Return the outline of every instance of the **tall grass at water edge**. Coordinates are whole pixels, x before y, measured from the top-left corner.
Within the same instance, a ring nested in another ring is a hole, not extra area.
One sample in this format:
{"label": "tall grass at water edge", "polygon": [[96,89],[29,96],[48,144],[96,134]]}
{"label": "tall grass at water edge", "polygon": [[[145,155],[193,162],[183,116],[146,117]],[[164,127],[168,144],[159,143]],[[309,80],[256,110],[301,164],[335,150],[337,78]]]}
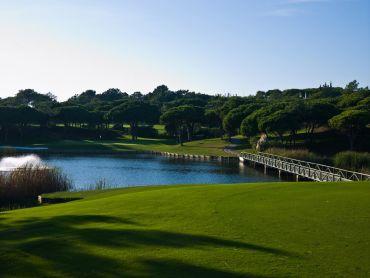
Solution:
{"label": "tall grass at water edge", "polygon": [[370,174],[370,153],[362,152],[347,151],[338,153],[332,157],[327,157],[311,152],[306,149],[295,149],[273,148],[269,148],[264,152],[268,153],[291,158],[294,159],[312,162],[322,164],[328,165],[348,170],[366,173]]}
{"label": "tall grass at water edge", "polygon": [[26,166],[7,172],[0,172],[0,209],[7,209],[24,207],[36,204],[38,195],[45,193],[49,193],[61,191],[66,191],[71,189],[72,185],[70,180],[56,168],[48,168],[37,166],[26,165]]}
{"label": "tall grass at water edge", "polygon": [[333,160],[335,167],[348,169],[350,170],[362,172],[369,174],[370,174],[370,153],[364,152],[344,151],[346,152],[340,152],[335,155]]}
{"label": "tall grass at water edge", "polygon": [[265,151],[267,153],[287,157],[294,159],[306,161],[323,164],[331,164],[331,159],[327,157],[318,155],[318,154],[311,152],[307,149],[295,149],[275,148],[270,148]]}

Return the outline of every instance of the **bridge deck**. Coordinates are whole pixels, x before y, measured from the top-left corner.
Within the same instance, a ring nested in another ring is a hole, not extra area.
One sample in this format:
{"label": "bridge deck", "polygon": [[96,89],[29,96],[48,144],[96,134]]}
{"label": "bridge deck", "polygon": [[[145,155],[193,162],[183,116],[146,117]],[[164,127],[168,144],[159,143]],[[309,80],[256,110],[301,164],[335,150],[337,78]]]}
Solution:
{"label": "bridge deck", "polygon": [[350,171],[325,165],[321,164],[304,161],[271,154],[259,152],[257,153],[240,153],[240,161],[248,161],[258,163],[268,167],[277,169],[281,171],[287,172],[302,177],[316,181],[361,181],[370,180],[370,175],[362,173]]}

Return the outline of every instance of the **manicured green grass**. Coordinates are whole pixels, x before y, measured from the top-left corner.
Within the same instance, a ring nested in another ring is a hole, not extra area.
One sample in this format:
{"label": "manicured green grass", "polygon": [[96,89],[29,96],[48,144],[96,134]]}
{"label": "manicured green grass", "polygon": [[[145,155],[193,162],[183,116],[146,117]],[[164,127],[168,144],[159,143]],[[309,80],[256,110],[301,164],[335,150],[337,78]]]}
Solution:
{"label": "manicured green grass", "polygon": [[199,140],[184,143],[182,147],[173,140],[169,139],[162,139],[140,138],[136,141],[132,141],[129,136],[126,136],[114,141],[94,140],[82,140],[84,141],[67,140],[52,142],[48,144],[36,144],[33,146],[45,146],[49,147],[51,152],[115,152],[138,151],[152,151],[171,152],[183,154],[195,154],[210,155],[229,156],[229,154],[225,153],[223,149],[228,145],[228,142],[219,138]]}
{"label": "manicured green grass", "polygon": [[224,185],[204,185],[134,188],[76,193],[62,193],[50,195],[54,197],[78,197],[83,199],[67,203],[12,211],[0,214],[0,277],[46,277],[128,277],[288,277],[369,277],[370,273],[370,183],[271,183]]}

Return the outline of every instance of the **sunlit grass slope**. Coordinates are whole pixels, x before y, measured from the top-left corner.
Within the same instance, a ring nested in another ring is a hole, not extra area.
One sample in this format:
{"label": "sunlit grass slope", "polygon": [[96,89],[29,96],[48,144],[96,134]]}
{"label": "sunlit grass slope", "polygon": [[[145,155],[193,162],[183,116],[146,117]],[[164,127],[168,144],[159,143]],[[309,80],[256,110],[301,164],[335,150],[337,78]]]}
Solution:
{"label": "sunlit grass slope", "polygon": [[301,277],[370,277],[370,183],[262,183],[258,184],[174,186],[123,189],[80,193],[55,194],[54,197],[70,197],[83,199],[67,203],[0,213],[0,277],[50,276],[61,277],[108,277],[112,276],[131,277],[282,277],[290,276]]}
{"label": "sunlit grass slope", "polygon": [[219,138],[211,139],[197,140],[190,142],[185,142],[182,147],[173,140],[167,139],[160,139],[140,138],[136,141],[132,141],[128,135],[119,139],[113,141],[95,140],[85,140],[81,141],[73,140],[66,140],[54,142],[47,144],[38,144],[34,146],[45,146],[50,148],[50,151],[61,152],[115,152],[138,151],[148,151],[171,152],[182,154],[190,154],[213,155],[228,156],[229,154],[225,153],[223,149],[228,145],[228,142]]}

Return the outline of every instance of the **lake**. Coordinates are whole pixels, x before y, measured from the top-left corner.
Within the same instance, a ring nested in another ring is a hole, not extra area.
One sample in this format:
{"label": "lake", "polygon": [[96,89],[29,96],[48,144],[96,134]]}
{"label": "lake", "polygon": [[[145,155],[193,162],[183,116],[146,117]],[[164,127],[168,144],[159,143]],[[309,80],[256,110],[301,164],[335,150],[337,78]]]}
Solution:
{"label": "lake", "polygon": [[197,184],[257,182],[278,181],[276,177],[268,176],[254,169],[238,163],[224,163],[213,161],[204,161],[184,160],[147,154],[128,154],[119,156],[115,155],[73,156],[55,155],[41,156],[42,160],[50,166],[54,166],[59,168],[72,179],[75,189],[86,189],[95,184],[100,180],[104,180],[109,187],[123,187],[153,185],[190,184]]}

